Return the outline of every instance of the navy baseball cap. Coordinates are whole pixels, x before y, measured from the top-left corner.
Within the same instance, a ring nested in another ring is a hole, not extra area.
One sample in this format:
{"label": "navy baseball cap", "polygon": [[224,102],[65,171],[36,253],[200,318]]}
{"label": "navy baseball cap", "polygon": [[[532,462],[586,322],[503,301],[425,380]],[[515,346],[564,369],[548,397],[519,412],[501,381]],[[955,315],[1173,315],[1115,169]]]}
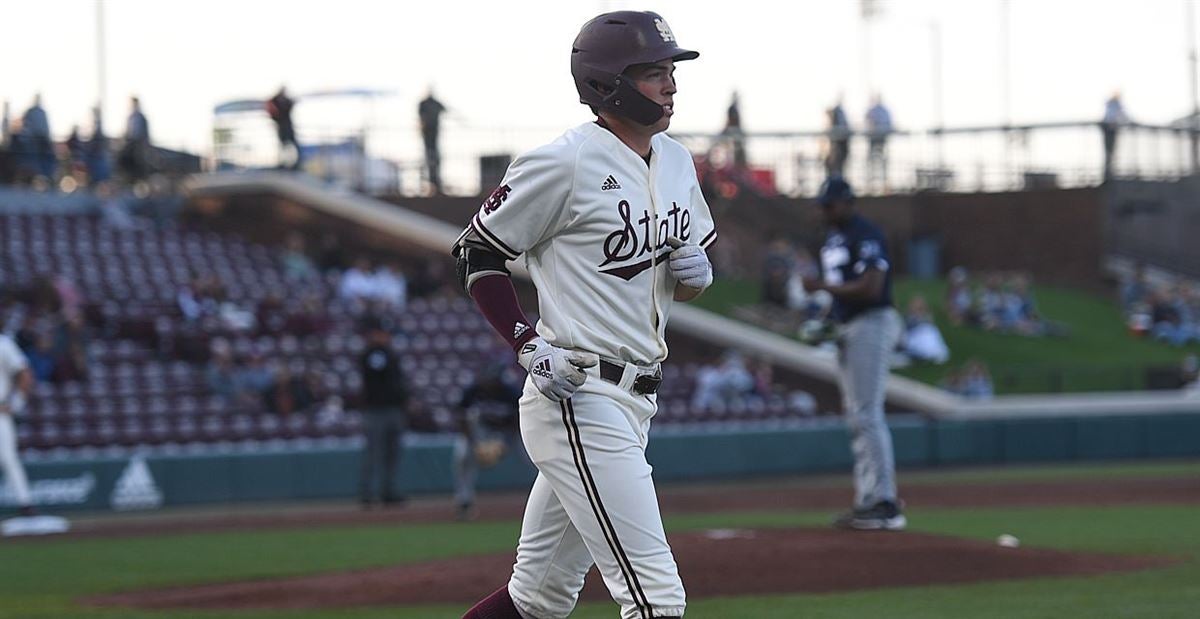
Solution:
{"label": "navy baseball cap", "polygon": [[816,200],[818,205],[827,206],[837,201],[854,201],[855,195],[849,183],[839,176],[831,176],[825,180],[820,188]]}

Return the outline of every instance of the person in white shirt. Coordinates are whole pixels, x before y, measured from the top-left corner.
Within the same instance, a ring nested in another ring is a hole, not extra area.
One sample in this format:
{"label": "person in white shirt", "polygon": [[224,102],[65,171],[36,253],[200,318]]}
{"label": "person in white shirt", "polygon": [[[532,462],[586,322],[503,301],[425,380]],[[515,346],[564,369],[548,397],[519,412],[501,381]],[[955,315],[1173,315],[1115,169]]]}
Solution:
{"label": "person in white shirt", "polygon": [[869,144],[867,174],[867,185],[873,190],[883,192],[887,191],[887,158],[886,149],[888,137],[894,130],[891,114],[888,108],[884,105],[880,96],[876,93],[872,100],[872,104],[866,115],[866,121]]}
{"label": "person in white shirt", "polygon": [[9,335],[0,334],[0,469],[15,498],[21,516],[32,516],[34,509],[27,477],[19,456],[14,417],[23,413],[34,382],[33,375],[25,356]]}
{"label": "person in white shirt", "polygon": [[[645,449],[667,348],[665,329],[672,302],[692,300],[711,284],[714,275],[705,250],[716,238],[712,216],[701,192],[690,153],[664,133],[674,113],[676,62],[697,58],[698,53],[680,48],[664,18],[652,12],[620,11],[600,15],[584,25],[572,47],[571,68],[580,99],[598,116],[517,159],[453,248],[461,283],[499,335],[512,346],[528,375],[519,405],[521,432],[527,452],[539,472],[529,497],[510,582],[468,611],[464,619],[559,619],[572,613],[587,572],[594,562],[624,618],[683,617],[686,594],[664,531]],[[522,257],[537,290],[540,319],[535,328],[520,307],[505,263]]]}

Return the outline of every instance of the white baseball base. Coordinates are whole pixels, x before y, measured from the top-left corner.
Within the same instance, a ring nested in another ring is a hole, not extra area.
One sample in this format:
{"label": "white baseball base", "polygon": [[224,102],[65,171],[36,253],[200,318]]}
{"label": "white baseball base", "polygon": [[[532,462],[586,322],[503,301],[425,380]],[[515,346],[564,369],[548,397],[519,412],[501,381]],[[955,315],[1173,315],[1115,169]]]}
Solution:
{"label": "white baseball base", "polygon": [[70,528],[69,521],[64,518],[56,516],[44,515],[40,516],[14,517],[3,521],[0,525],[0,535],[7,537],[55,534],[68,532]]}

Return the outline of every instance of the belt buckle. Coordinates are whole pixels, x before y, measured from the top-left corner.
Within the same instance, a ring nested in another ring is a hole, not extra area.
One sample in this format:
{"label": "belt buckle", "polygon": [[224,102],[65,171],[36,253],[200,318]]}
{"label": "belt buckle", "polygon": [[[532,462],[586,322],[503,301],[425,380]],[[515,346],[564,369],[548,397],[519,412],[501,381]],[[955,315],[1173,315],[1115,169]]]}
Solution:
{"label": "belt buckle", "polygon": [[641,395],[647,395],[656,393],[662,381],[661,367],[653,374],[644,374],[637,377],[634,381],[632,386],[635,393]]}

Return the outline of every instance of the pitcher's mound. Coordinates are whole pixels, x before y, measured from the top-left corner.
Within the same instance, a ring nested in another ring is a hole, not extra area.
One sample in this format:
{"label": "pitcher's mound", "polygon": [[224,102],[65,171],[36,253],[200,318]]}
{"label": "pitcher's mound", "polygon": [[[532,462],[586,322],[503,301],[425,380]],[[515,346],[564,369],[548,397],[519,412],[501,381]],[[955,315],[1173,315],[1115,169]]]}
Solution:
{"label": "pitcher's mound", "polygon": [[[1026,547],[1008,548],[987,542],[915,533],[852,532],[821,529],[724,529],[678,533],[669,536],[690,598],[805,592],[823,592],[1054,576],[1090,575],[1107,572],[1136,570],[1173,564],[1172,559],[1059,551]],[[469,605],[502,585],[512,570],[512,553],[443,560],[385,568],[297,577],[123,593],[87,598],[85,604],[155,608],[301,608],[459,603]],[[610,599],[600,578],[593,569],[582,596],[585,601]]]}

